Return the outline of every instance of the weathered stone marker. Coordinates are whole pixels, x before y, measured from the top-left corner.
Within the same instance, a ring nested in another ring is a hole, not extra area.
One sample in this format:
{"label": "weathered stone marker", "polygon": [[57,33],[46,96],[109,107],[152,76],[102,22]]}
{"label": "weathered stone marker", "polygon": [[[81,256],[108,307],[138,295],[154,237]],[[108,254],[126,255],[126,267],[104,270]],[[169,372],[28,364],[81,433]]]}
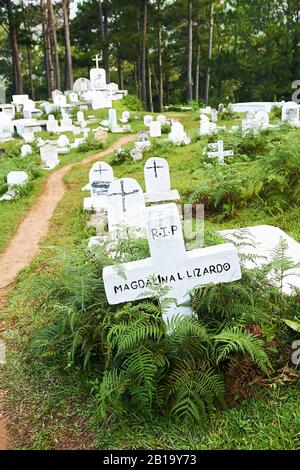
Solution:
{"label": "weathered stone marker", "polygon": [[118,274],[114,266],[106,266],[103,271],[103,278],[108,302],[112,305],[133,301],[154,296],[152,288],[156,286],[166,286],[170,289],[163,298],[174,299],[177,305],[168,303],[164,315],[166,321],[171,320],[174,315],[181,313],[187,314],[192,313],[190,308],[179,306],[189,300],[189,293],[193,288],[210,284],[227,283],[241,279],[241,272],[237,249],[230,243],[195,250],[186,253],[178,209],[175,204],[167,204],[147,208],[146,217],[147,233],[151,255],[148,259],[122,264],[122,273]]}

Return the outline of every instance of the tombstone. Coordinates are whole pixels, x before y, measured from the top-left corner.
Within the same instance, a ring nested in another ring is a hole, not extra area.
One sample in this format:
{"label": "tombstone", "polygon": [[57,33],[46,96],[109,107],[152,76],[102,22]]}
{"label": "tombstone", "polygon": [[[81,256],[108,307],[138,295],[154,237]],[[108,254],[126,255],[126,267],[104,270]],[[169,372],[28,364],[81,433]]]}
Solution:
{"label": "tombstone", "polygon": [[208,157],[211,158],[217,158],[219,163],[222,164],[224,163],[224,158],[226,157],[230,157],[234,156],[234,151],[224,151],[224,142],[220,140],[220,141],[217,142],[217,144],[210,144],[211,148],[213,145],[215,149],[215,151],[211,151],[207,152]]}
{"label": "tombstone", "polygon": [[82,96],[90,90],[91,90],[91,85],[90,80],[89,80],[86,78],[78,78],[74,83],[73,87],[73,91]]}
{"label": "tombstone", "polygon": [[24,102],[28,101],[29,100],[29,96],[27,95],[13,95],[12,97],[12,101],[16,108],[16,111],[19,112],[23,108]]}
{"label": "tombstone", "polygon": [[42,113],[41,111],[35,108],[35,103],[34,101],[29,99],[30,100],[25,101],[23,105],[23,117],[26,119],[31,119],[31,118],[36,116],[40,116]]}
{"label": "tombstone", "polygon": [[135,144],[135,146],[136,150],[141,151],[142,151],[145,149],[150,147],[151,145],[151,143],[149,139],[149,133],[148,133],[144,131],[140,131],[137,135],[137,140]]}
{"label": "tombstone", "polygon": [[59,132],[59,127],[58,122],[55,118],[55,116],[50,114],[47,121],[46,128],[47,132],[51,133],[55,133]]}
{"label": "tombstone", "polygon": [[292,101],[283,104],[282,109],[282,122],[288,122],[292,124],[298,123],[299,121],[299,105],[296,103]]}
{"label": "tombstone", "polygon": [[122,122],[124,124],[128,123],[128,122],[130,118],[130,112],[128,111],[124,111],[122,114],[122,119],[121,117],[120,122]]}
{"label": "tombstone", "polygon": [[68,137],[64,135],[60,135],[57,141],[57,146],[58,154],[65,154],[69,153],[70,149],[70,143]]}
{"label": "tombstone", "polygon": [[182,124],[178,122],[174,122],[171,128],[171,132],[168,137],[169,141],[177,145],[187,145],[191,143],[191,141],[184,130],[184,128]]}
{"label": "tombstone", "polygon": [[26,144],[24,144],[23,146],[22,144],[21,151],[21,157],[26,157],[27,155],[31,155],[32,153],[32,147],[30,145]]}
{"label": "tombstone", "polygon": [[84,209],[89,211],[93,210],[97,212],[98,211],[107,211],[108,200],[107,196],[109,188],[114,179],[113,170],[111,166],[105,162],[96,162],[93,166],[89,173],[89,186],[91,193],[90,197],[84,199]]}
{"label": "tombstone", "polygon": [[94,138],[99,141],[106,141],[108,137],[108,134],[106,130],[101,128],[97,128],[94,132]]}
{"label": "tombstone", "polygon": [[[133,178],[122,178],[112,182],[108,191],[108,223],[109,231],[119,237],[123,235],[123,234],[128,237],[127,227],[128,228],[133,230],[129,233],[137,236],[142,233],[142,232],[145,227],[145,205],[143,192],[139,184]],[[126,228],[124,232],[124,227]]]}
{"label": "tombstone", "polygon": [[161,137],[161,123],[158,121],[151,121],[149,125],[150,133],[150,137],[153,138]]}
{"label": "tombstone", "polygon": [[40,154],[43,165],[48,169],[52,169],[56,167],[60,162],[58,158],[58,150],[56,146],[52,144],[48,143],[45,143],[44,145],[40,147]]}
{"label": "tombstone", "polygon": [[7,178],[8,191],[2,196],[0,197],[0,201],[9,201],[14,200],[17,194],[16,188],[19,186],[23,186],[27,183],[29,178],[27,173],[23,171],[12,171],[8,173]]}
{"label": "tombstone", "polygon": [[241,279],[241,273],[237,250],[232,243],[217,245],[186,252],[178,209],[175,204],[166,204],[147,208],[146,215],[147,233],[151,256],[150,258],[123,264],[119,272],[112,266],[106,266],[103,271],[103,280],[108,303],[113,305],[156,296],[151,291],[151,287],[166,286],[169,291],[159,300],[170,299],[175,299],[177,308],[169,302],[164,307],[164,321],[169,322],[175,314],[192,314],[191,308],[180,306],[189,300],[189,292],[194,288],[206,285],[232,282]]}
{"label": "tombstone", "polygon": [[33,143],[35,139],[34,133],[35,132],[27,130],[29,131],[27,131],[23,132],[22,136],[26,143]]}
{"label": "tombstone", "polygon": [[105,89],[107,85],[106,82],[106,73],[105,69],[99,68],[94,68],[90,70],[90,76],[91,90],[94,90],[99,91]]}
{"label": "tombstone", "polygon": [[156,157],[147,160],[144,167],[144,174],[146,190],[145,197],[145,203],[154,203],[170,201],[179,201],[180,197],[177,190],[171,190],[171,183],[170,178],[169,167],[168,163],[165,159]]}
{"label": "tombstone", "polygon": [[272,261],[276,247],[283,241],[287,245],[286,257],[290,259],[297,266],[286,271],[283,281],[281,286],[276,285],[275,277],[270,272],[269,277],[270,283],[282,289],[282,293],[289,295],[295,294],[295,289],[300,289],[300,243],[295,240],[277,227],[266,225],[257,226],[228,230],[218,231],[219,235],[225,240],[237,245],[240,257],[242,257],[246,269],[254,269],[261,268]]}
{"label": "tombstone", "polygon": [[65,114],[62,119],[61,121],[60,132],[72,132],[73,128],[73,126],[72,119],[70,118]]}
{"label": "tombstone", "polygon": [[211,116],[211,114],[212,108],[209,106],[204,107],[206,108],[200,108],[200,115],[204,114],[205,115]]}
{"label": "tombstone", "polygon": [[149,115],[145,115],[147,116],[144,116],[144,124],[146,127],[150,127],[150,124],[153,120],[153,116]]}
{"label": "tombstone", "polygon": [[82,127],[86,127],[86,122],[84,117],[84,113],[82,111],[78,111],[77,114],[77,121]]}
{"label": "tombstone", "polygon": [[257,124],[259,128],[266,129],[269,127],[269,114],[265,111],[258,111],[255,116],[255,121]]}
{"label": "tombstone", "polygon": [[117,127],[118,127],[117,120],[117,113],[116,109],[112,108],[110,109],[109,110],[109,125],[110,129]]}
{"label": "tombstone", "polygon": [[213,123],[217,123],[218,121],[218,111],[216,109],[212,109],[211,112],[211,122]]}
{"label": "tombstone", "polygon": [[163,115],[159,115],[157,118],[157,121],[161,123],[161,125],[165,125],[167,120],[167,117]]}
{"label": "tombstone", "polygon": [[57,90],[53,90],[51,94],[53,103],[56,107],[61,107],[61,106],[66,104],[67,102],[66,98],[61,91]]}
{"label": "tombstone", "polygon": [[209,120],[209,119],[205,114],[201,114],[200,119],[200,136],[206,136],[211,134],[217,132],[217,126],[215,123],[211,123]]}
{"label": "tombstone", "polygon": [[138,148],[135,148],[130,151],[130,155],[132,158],[132,159],[137,161],[138,160],[142,160],[143,156],[143,155],[142,151]]}
{"label": "tombstone", "polygon": [[14,126],[11,120],[4,112],[0,113],[0,142],[4,142],[8,140],[12,139],[14,132]]}
{"label": "tombstone", "polygon": [[68,96],[70,103],[77,105],[79,103],[78,94],[75,92],[70,92]]}
{"label": "tombstone", "polygon": [[91,102],[92,109],[95,110],[107,108],[111,108],[112,106],[112,100],[107,98],[106,94],[104,92],[100,91],[92,90],[86,94],[86,99]]}
{"label": "tombstone", "polygon": [[218,112],[222,114],[224,111],[225,107],[223,103],[220,103],[218,106]]}

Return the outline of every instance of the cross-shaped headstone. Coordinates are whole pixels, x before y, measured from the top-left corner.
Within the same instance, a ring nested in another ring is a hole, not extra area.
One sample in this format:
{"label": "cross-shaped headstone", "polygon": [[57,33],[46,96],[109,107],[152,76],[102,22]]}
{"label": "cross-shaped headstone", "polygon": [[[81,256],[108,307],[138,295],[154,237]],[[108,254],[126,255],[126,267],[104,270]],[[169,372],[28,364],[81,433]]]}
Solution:
{"label": "cross-shaped headstone", "polygon": [[217,151],[213,152],[208,152],[208,157],[213,158],[218,158],[219,163],[223,164],[224,162],[224,158],[226,157],[230,157],[234,156],[234,151],[224,151],[224,142],[222,141],[218,141],[217,146]]}
{"label": "cross-shaped headstone", "polygon": [[99,68],[99,64],[100,60],[99,54],[96,54],[95,58],[93,59],[93,63],[94,62],[96,63],[96,67],[97,69]]}
{"label": "cross-shaped headstone", "polygon": [[196,287],[212,284],[232,282],[241,279],[241,272],[237,249],[231,243],[208,247],[186,252],[183,237],[182,229],[178,210],[176,204],[167,204],[148,208],[146,214],[147,235],[151,254],[151,258],[123,264],[119,274],[113,266],[106,266],[103,271],[103,277],[106,294],[109,304],[113,305],[156,296],[150,288],[166,286],[170,289],[160,300],[167,299],[172,299],[176,300],[177,307],[168,302],[164,310],[165,320],[170,320],[174,315],[192,313],[190,307],[178,307],[189,299],[189,292]]}
{"label": "cross-shaped headstone", "polygon": [[[146,166],[145,169],[148,170],[153,170],[154,176],[156,178],[158,178],[158,172],[157,170],[165,168],[165,165],[161,165],[161,167],[158,163],[158,161],[162,159],[157,159],[153,158],[155,159],[151,159],[151,163],[149,159],[148,162],[148,166]],[[149,166],[151,164],[153,164],[153,166]]]}
{"label": "cross-shaped headstone", "polygon": [[96,162],[92,167],[89,173],[89,183],[88,187],[91,191],[91,197],[84,199],[84,209],[87,210],[103,211],[107,210],[108,201],[107,196],[109,188],[114,178],[113,175],[113,170],[111,166],[105,162]]}

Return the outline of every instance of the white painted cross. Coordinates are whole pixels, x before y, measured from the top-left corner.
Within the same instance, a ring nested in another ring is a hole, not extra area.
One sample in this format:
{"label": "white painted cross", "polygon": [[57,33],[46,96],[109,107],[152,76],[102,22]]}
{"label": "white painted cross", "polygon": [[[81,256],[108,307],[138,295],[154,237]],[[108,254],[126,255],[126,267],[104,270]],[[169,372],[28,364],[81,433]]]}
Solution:
{"label": "white painted cross", "polygon": [[227,283],[241,279],[241,272],[237,249],[231,243],[208,247],[186,252],[183,237],[178,209],[175,204],[167,204],[147,208],[147,233],[151,255],[151,258],[123,264],[119,274],[113,266],[106,266],[103,271],[103,277],[106,294],[109,304],[113,305],[147,298],[154,297],[153,288],[167,286],[170,290],[163,295],[162,299],[175,299],[177,306],[168,302],[164,310],[164,320],[169,321],[175,314],[191,314],[191,308],[179,306],[190,299],[189,292],[194,288],[210,284]]}
{"label": "white painted cross", "polygon": [[99,64],[100,60],[99,54],[96,54],[95,58],[93,59],[93,63],[94,62],[96,63],[96,67],[97,69],[99,68]]}
{"label": "white painted cross", "polygon": [[222,141],[218,141],[218,142],[216,145],[217,151],[215,152],[208,152],[207,154],[209,158],[218,158],[218,162],[222,164],[224,163],[224,157],[230,157],[234,156],[234,151],[224,151],[224,142]]}

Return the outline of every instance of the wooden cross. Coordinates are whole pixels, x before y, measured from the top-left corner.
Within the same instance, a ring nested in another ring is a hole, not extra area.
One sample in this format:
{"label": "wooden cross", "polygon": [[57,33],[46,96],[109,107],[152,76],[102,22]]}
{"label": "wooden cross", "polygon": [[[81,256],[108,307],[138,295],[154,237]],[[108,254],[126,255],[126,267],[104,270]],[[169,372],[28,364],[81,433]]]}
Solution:
{"label": "wooden cross", "polygon": [[133,194],[139,193],[139,189],[134,190],[131,192],[126,192],[124,188],[124,182],[122,179],[120,182],[121,190],[121,192],[108,194],[108,197],[115,196],[122,196],[122,208],[123,212],[125,212],[127,211],[126,206],[126,196]]}
{"label": "wooden cross", "polygon": [[96,54],[95,59],[94,57],[93,61],[96,62],[96,69],[100,68],[99,67],[99,63],[100,59],[99,54]]}
{"label": "wooden cross", "polygon": [[208,157],[213,158],[218,158],[219,163],[223,164],[224,162],[224,157],[230,157],[234,156],[234,151],[224,151],[224,142],[222,141],[218,141],[217,146],[217,151],[215,152],[208,152]]}
{"label": "wooden cross", "polygon": [[163,166],[158,166],[155,160],[154,159],[153,167],[146,167],[146,169],[153,169],[154,171],[155,178],[158,178],[157,169],[162,169],[165,167]]}

